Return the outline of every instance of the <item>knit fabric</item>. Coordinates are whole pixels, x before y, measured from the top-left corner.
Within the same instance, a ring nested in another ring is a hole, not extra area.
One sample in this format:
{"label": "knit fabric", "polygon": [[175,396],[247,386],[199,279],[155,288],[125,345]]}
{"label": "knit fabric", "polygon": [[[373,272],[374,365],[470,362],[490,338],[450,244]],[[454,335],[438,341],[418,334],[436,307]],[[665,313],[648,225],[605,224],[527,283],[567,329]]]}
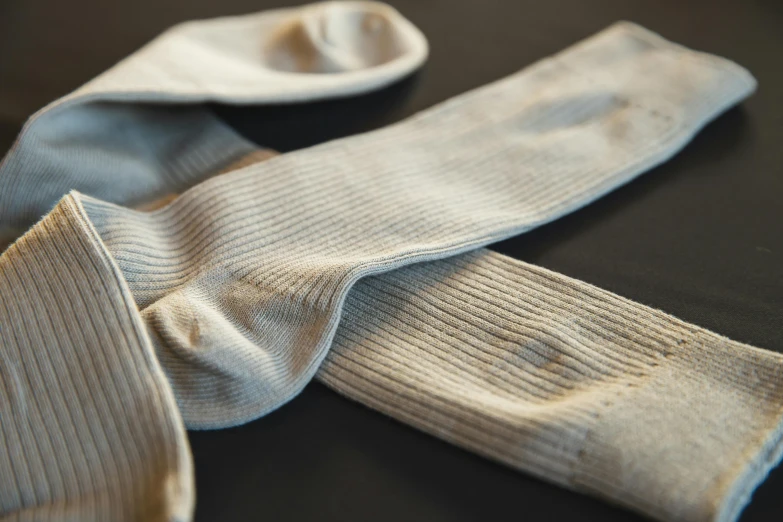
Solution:
{"label": "knit fabric", "polygon": [[674,155],[705,123],[752,92],[755,82],[745,70],[725,60],[685,49],[625,22],[515,75],[436,107],[389,128],[270,159],[193,102],[270,103],[351,94],[383,85],[419,66],[427,53],[423,36],[396,12],[378,3],[335,3],[178,26],[90,84],[33,116],[0,168],[0,224],[9,238],[36,220],[72,188],[50,213],[0,257],[0,335],[5,363],[0,366],[1,445],[0,513],[25,520],[188,520],[193,506],[191,466],[183,427],[214,428],[247,422],[281,406],[315,376],[339,392],[437,436],[568,487],[593,493],[662,520],[733,520],[780,454],[782,357],[734,342],[585,284],[479,249],[482,245],[523,232],[578,208]]}
{"label": "knit fabric", "polygon": [[361,280],[348,295],[338,331],[317,378],[342,394],[443,439],[558,484],[608,499],[660,520],[735,520],[757,484],[781,458],[783,395],[780,355],[737,343],[693,325],[573,279],[485,250],[413,266]]}
{"label": "knit fabric", "polygon": [[114,261],[106,254],[92,228],[72,202],[64,202],[0,257],[0,514],[3,520],[34,521],[185,521],[191,518],[194,500],[192,464],[185,432],[172,392],[152,350],[138,311]]}
{"label": "knit fabric", "polygon": [[0,241],[24,230],[45,214],[68,191],[77,190],[108,201],[134,206],[171,192],[179,192],[257,148],[241,138],[198,102],[252,103],[282,103],[345,96],[383,87],[418,68],[427,56],[427,43],[421,32],[388,5],[371,2],[327,2],[296,9],[279,9],[251,15],[185,23],[175,26],[108,71],[34,114],[23,128],[18,139],[0,165],[3,187],[0,193]]}
{"label": "knit fabric", "polygon": [[[752,91],[752,77],[731,63],[683,52],[630,25],[622,24],[502,81],[454,99],[385,129],[291,153],[201,183],[158,212],[142,213],[79,194],[69,195],[81,204],[128,282],[177,396],[185,422],[191,427],[216,428],[247,422],[273,410],[298,393],[312,377],[328,351],[347,292],[359,278],[417,262],[453,255],[526,231],[576,209],[675,154],[705,122]],[[687,82],[674,80],[687,69]],[[640,72],[656,70],[653,79]]]}

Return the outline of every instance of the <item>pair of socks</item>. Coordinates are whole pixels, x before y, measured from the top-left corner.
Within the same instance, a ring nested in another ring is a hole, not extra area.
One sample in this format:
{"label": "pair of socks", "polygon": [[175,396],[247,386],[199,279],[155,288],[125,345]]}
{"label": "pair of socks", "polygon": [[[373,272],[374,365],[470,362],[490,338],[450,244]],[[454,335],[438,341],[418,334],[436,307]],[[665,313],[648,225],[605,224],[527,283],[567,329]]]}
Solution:
{"label": "pair of socks", "polygon": [[193,508],[192,468],[184,428],[220,428],[253,420],[289,401],[314,377],[351,398],[463,447],[570,488],[590,492],[663,520],[733,520],[780,453],[781,357],[727,339],[569,278],[481,249],[485,245],[529,230],[579,208],[672,156],[707,122],[752,92],[756,83],[745,70],[726,60],[684,49],[632,24],[622,23],[504,80],[463,95],[385,129],[270,158],[216,119],[199,102],[276,103],[349,95],[380,87],[421,66],[428,50],[423,36],[394,10],[380,3],[324,4],[177,26],[102,76],[32,117],[0,168],[0,225],[10,237],[56,206],[0,257],[0,323],[4,461],[0,461],[0,512],[22,520],[188,520]]}

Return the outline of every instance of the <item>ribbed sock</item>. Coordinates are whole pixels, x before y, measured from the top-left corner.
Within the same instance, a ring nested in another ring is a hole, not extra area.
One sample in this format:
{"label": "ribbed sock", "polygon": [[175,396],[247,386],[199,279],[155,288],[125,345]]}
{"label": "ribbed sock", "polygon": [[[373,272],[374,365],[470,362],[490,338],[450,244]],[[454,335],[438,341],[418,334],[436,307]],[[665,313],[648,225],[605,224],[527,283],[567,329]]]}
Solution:
{"label": "ribbed sock", "polygon": [[[312,377],[326,354],[340,319],[341,305],[352,285],[361,278],[414,263],[455,255],[539,226],[582,206],[672,156],[709,120],[751,92],[754,81],[745,71],[725,60],[685,51],[632,24],[619,25],[504,80],[451,100],[399,124],[381,130],[290,153],[203,182],[158,211],[143,213],[78,194],[68,196],[80,202],[128,282],[175,392],[185,421],[190,427],[215,428],[246,422],[273,410],[297,394]],[[653,79],[642,73],[655,69]]]}
{"label": "ribbed sock", "polygon": [[153,351],[132,297],[117,267],[73,201],[65,201],[0,256],[0,476],[0,519],[20,521],[188,521],[192,516],[194,494],[191,456],[182,421],[173,395]]}
{"label": "ribbed sock", "polygon": [[[4,512],[54,514],[66,504],[80,520],[178,519],[192,509],[187,446],[162,368],[190,427],[219,427],[254,419],[294,396],[322,365],[318,377],[342,393],[450,441],[561,484],[597,494],[661,519],[732,520],[778,455],[781,381],[776,375],[781,357],[736,343],[576,281],[481,250],[460,253],[541,224],[585,204],[674,154],[703,124],[753,90],[752,77],[730,62],[685,50],[635,26],[625,23],[508,79],[446,103],[391,128],[254,164],[204,183],[171,202],[172,194],[261,153],[199,107],[140,107],[127,102],[290,101],[357,92],[382,85],[419,65],[427,52],[420,34],[393,11],[376,4],[329,5],[179,26],[86,87],[34,117],[0,169],[6,197],[0,221],[9,231],[30,224],[70,187],[95,196],[71,195],[0,259],[6,278],[0,292],[9,305],[0,330],[29,382],[2,368],[17,434],[29,419],[57,445],[96,444],[55,416],[47,370],[40,370],[25,335],[40,331],[53,358],[70,359],[68,384],[85,394],[90,380],[127,383],[121,392],[99,390],[100,408],[62,401],[60,415],[89,417],[96,433],[145,417],[147,430],[131,429],[100,447],[102,458],[125,458],[133,484],[110,478],[104,489],[82,454],[62,459],[32,434],[5,443],[16,460],[1,464],[16,481],[0,490]],[[63,311],[62,298],[71,294],[42,287],[53,275],[19,265],[55,260],[70,248],[76,257],[59,261],[73,287],[105,289],[80,309]],[[81,347],[62,328],[98,311],[124,309],[123,321],[81,335],[88,341]],[[54,470],[23,472],[20,448],[31,447],[32,462],[57,462]],[[52,311],[50,327],[24,323],[25,306]],[[109,363],[89,373],[75,362],[102,355],[110,349]],[[367,9],[361,31],[340,30],[356,9]],[[11,302],[22,283],[38,282],[24,302]],[[80,487],[68,489],[59,468],[78,474]],[[743,427],[728,434],[716,430],[728,416]],[[32,393],[42,396],[44,415],[27,408]],[[226,58],[252,57],[263,48],[262,63]],[[111,201],[154,211],[132,211],[100,200]],[[137,335],[117,350],[115,337]],[[78,240],[92,250],[85,254],[70,245]],[[39,177],[24,176],[34,164]]]}
{"label": "ribbed sock", "polygon": [[[200,101],[295,101],[347,95],[378,88],[412,71],[422,63],[428,50],[423,35],[392,8],[375,2],[322,4],[178,25],[104,74],[32,116],[0,166],[0,519],[24,521],[190,521],[194,504],[192,464],[184,426],[171,389],[152,348],[143,320],[120,272],[75,199],[67,198],[50,211],[66,192],[74,189],[125,205],[149,209],[165,205],[176,194],[213,174],[236,168],[265,154],[217,119]],[[40,221],[13,245],[8,245],[42,217]]]}
{"label": "ribbed sock", "polygon": [[756,486],[781,457],[783,429],[783,356],[736,342],[573,279],[484,250],[440,261],[420,264],[361,280],[348,294],[338,332],[316,378],[342,394],[429,433],[513,467],[576,490],[594,494],[660,520],[735,520]]}

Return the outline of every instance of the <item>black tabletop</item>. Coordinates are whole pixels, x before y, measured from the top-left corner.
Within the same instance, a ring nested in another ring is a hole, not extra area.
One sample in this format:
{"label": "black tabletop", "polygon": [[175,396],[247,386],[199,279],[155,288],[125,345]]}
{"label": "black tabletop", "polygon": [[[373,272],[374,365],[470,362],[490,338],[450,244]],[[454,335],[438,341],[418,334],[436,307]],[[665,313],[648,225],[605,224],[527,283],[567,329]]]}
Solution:
{"label": "black tabletop", "polygon": [[[388,0],[427,34],[432,54],[423,71],[389,89],[358,98],[292,107],[260,108],[214,107],[223,118],[257,143],[286,151],[389,124],[443,100],[506,75],[598,31],[619,19],[631,20],[687,46],[728,57],[748,68],[760,80],[757,95],[716,120],[673,160],[588,207],[533,232],[494,246],[496,250],[583,280],[743,342],[783,352],[783,3],[779,0]],[[640,520],[633,513],[575,494],[477,457],[351,402],[313,382],[299,397],[269,416],[235,429],[190,433],[197,475],[197,521],[230,520],[418,521],[557,520]],[[284,0],[139,0],[124,2],[93,0],[0,0],[0,151],[6,151],[27,115],[96,75],[174,23],[189,19],[244,13],[298,3]],[[783,517],[783,478],[783,470],[776,470],[756,494],[742,521],[780,521]]]}

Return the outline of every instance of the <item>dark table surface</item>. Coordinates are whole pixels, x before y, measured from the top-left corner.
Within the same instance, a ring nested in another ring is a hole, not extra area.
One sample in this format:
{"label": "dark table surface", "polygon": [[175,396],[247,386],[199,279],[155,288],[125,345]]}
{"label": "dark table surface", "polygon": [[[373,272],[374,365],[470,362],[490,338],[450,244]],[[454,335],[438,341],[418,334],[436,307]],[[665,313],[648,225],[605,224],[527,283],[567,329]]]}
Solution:
{"label": "dark table surface", "polygon": [[[425,32],[431,44],[431,58],[421,73],[384,91],[354,99],[282,108],[214,108],[222,117],[258,143],[285,151],[388,124],[433,104],[506,75],[622,19],[633,20],[677,42],[734,59],[755,74],[761,87],[753,98],[716,120],[673,160],[592,205],[541,229],[495,246],[502,253],[564,273],[657,308],[740,341],[783,353],[783,0],[535,0],[389,0]],[[197,521],[230,520],[420,521],[553,520],[640,520],[635,514],[567,491],[474,456],[342,398],[318,384],[311,384],[299,397],[273,414],[244,426],[228,430],[190,433],[197,475]],[[0,151],[6,151],[27,115],[96,75],[174,23],[188,19],[246,13],[297,2],[261,0],[139,0],[120,2],[97,0],[0,0]],[[783,470],[776,470],[756,494],[742,521],[783,521]]]}

